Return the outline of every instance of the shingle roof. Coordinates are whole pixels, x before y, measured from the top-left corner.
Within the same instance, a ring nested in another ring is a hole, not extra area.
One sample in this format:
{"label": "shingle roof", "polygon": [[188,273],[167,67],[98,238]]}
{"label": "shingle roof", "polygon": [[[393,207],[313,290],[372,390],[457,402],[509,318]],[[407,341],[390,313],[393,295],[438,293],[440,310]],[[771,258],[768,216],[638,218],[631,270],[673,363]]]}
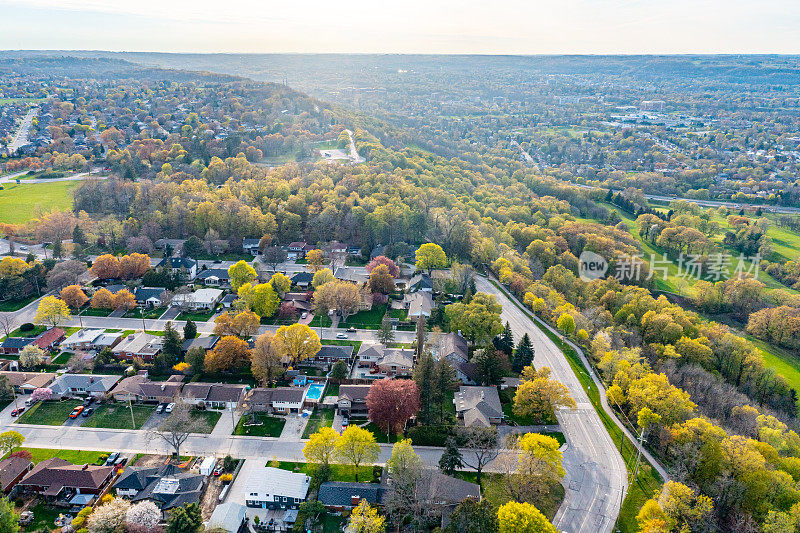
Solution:
{"label": "shingle roof", "polygon": [[26,346],[34,342],[35,338],[17,337],[8,337],[0,346],[7,349],[18,349],[20,350]]}
{"label": "shingle roof", "polygon": [[215,335],[203,337],[198,337],[191,339],[187,339],[183,342],[182,347],[183,351],[187,351],[192,348],[196,347],[200,347],[209,350],[213,349],[220,337]]}
{"label": "shingle roof", "polygon": [[0,460],[0,492],[5,492],[14,481],[31,466],[31,461],[22,457],[11,457],[6,459]]}
{"label": "shingle roof", "polygon": [[323,357],[333,359],[341,359],[345,360],[351,358],[354,349],[353,346],[344,346],[326,345],[322,344],[320,351],[316,355],[316,357]]}
{"label": "shingle roof", "polygon": [[465,426],[478,426],[489,427],[491,424],[491,419],[503,418],[502,406],[496,386],[487,387],[473,386],[461,386],[455,396],[456,412],[463,415]]}
{"label": "shingle roof", "polygon": [[368,393],[370,389],[370,385],[340,385],[338,398],[339,400],[346,399],[352,401],[365,401]]}
{"label": "shingle roof", "polygon": [[272,390],[272,402],[298,403],[302,401],[305,394],[305,390],[301,388],[291,387],[279,387]]}
{"label": "shingle roof", "polygon": [[117,375],[81,374],[63,374],[55,380],[49,388],[56,394],[64,394],[69,392],[71,388],[84,389],[88,392],[106,392],[113,388],[116,383],[122,378]]}
{"label": "shingle roof", "polygon": [[36,465],[20,484],[24,486],[42,486],[49,487],[45,494],[56,495],[65,487],[85,489],[99,489],[112,471],[112,467],[108,466],[84,465],[76,465],[58,458],[51,458]]}
{"label": "shingle roof", "polygon": [[373,483],[332,482],[328,481],[321,484],[319,490],[318,499],[323,505],[330,506],[341,506],[346,507],[352,505],[352,499],[354,496],[368,501],[371,505],[380,504],[383,496],[383,488],[381,484]]}

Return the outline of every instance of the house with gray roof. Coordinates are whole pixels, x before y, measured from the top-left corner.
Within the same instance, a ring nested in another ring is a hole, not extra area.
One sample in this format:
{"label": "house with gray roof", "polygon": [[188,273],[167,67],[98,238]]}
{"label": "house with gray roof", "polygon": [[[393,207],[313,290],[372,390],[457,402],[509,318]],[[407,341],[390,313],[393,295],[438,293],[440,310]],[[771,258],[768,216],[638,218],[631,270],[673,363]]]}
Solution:
{"label": "house with gray roof", "polygon": [[52,390],[54,399],[57,399],[74,396],[88,396],[101,397],[113,389],[122,377],[117,375],[83,374],[71,374],[67,373],[60,376],[48,387]]}
{"label": "house with gray roof", "polygon": [[372,506],[381,505],[385,488],[382,484],[374,483],[336,482],[329,481],[324,482],[320,485],[317,499],[330,511],[335,512],[349,511],[358,506],[361,500],[365,500]]}
{"label": "house with gray roof", "polygon": [[157,505],[165,516],[167,511],[191,503],[198,503],[203,492],[206,476],[184,471],[172,464],[167,464],[156,467],[128,467],[114,485],[118,495],[130,498],[134,502],[151,501]]}
{"label": "house with gray roof", "polygon": [[464,422],[465,427],[488,427],[502,423],[503,419],[503,413],[497,387],[493,386],[460,386],[459,391],[455,394],[454,401],[457,417]]}
{"label": "house with gray roof", "polygon": [[193,348],[197,347],[202,348],[207,351],[213,350],[220,338],[219,336],[213,335],[208,336],[202,336],[184,340],[182,344],[182,351],[187,352]]}

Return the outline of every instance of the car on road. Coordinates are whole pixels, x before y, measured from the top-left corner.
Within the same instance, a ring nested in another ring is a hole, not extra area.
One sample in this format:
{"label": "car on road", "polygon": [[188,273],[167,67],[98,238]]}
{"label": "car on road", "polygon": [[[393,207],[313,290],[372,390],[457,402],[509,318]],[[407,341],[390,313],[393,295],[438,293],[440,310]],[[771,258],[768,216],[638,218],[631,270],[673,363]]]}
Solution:
{"label": "car on road", "polygon": [[110,466],[114,464],[120,456],[120,452],[112,452],[108,457],[105,462],[105,466]]}
{"label": "car on road", "polygon": [[74,408],[72,412],[68,415],[70,419],[74,419],[76,418],[82,413],[85,408],[85,407],[81,405]]}
{"label": "car on road", "polygon": [[11,411],[11,415],[12,417],[16,417],[23,413],[25,410],[24,406],[23,408],[22,406]]}
{"label": "car on road", "polygon": [[26,407],[28,407],[32,406],[35,402],[33,399],[29,398],[27,399],[26,399],[24,403]]}
{"label": "car on road", "polygon": [[336,338],[339,339],[346,339],[348,338],[347,334],[343,333],[337,333]]}
{"label": "car on road", "polygon": [[345,331],[350,332],[354,332],[352,333],[356,332],[356,328],[352,326],[350,327]]}
{"label": "car on road", "polygon": [[175,403],[170,403],[165,407],[164,412],[168,414],[172,412],[175,406]]}
{"label": "car on road", "polygon": [[93,413],[94,409],[90,407],[88,407],[84,409],[81,414],[82,417],[87,417],[91,414]]}
{"label": "car on road", "polygon": [[304,311],[301,315],[301,319],[303,319],[307,318],[308,314],[308,312]]}
{"label": "car on road", "polygon": [[163,413],[164,409],[165,409],[167,404],[163,403],[160,403],[156,408],[155,412],[158,414],[159,414]]}

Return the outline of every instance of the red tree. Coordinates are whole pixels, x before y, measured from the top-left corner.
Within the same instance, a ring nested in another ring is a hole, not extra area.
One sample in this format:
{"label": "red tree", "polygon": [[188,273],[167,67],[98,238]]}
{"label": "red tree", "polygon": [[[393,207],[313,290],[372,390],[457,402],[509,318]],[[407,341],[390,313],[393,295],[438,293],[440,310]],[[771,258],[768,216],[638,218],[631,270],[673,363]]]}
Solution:
{"label": "red tree", "polygon": [[370,420],[388,432],[392,429],[395,433],[399,433],[406,422],[420,410],[420,396],[418,386],[413,380],[401,379],[391,379],[385,378],[372,384],[366,399]]}
{"label": "red tree", "polygon": [[280,305],[278,311],[278,316],[282,318],[286,318],[294,316],[297,314],[297,310],[291,302],[284,301]]}
{"label": "red tree", "polygon": [[394,261],[385,256],[381,255],[377,256],[368,263],[366,267],[367,272],[371,273],[373,269],[380,265],[386,265],[389,271],[389,273],[393,278],[397,278],[400,274],[400,270],[398,266],[394,262]]}
{"label": "red tree", "polygon": [[29,460],[32,460],[32,454],[30,451],[26,450],[20,450],[13,452],[8,456],[11,457],[18,457]]}

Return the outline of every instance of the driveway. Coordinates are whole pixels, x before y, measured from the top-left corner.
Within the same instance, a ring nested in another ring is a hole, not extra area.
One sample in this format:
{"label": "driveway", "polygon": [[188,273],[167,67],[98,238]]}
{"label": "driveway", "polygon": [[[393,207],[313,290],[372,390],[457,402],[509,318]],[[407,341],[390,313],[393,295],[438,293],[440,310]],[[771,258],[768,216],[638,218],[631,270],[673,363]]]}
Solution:
{"label": "driveway", "polygon": [[343,429],[342,425],[343,417],[339,411],[338,412],[338,408],[335,412],[332,424],[332,428],[336,431],[340,433],[341,433]]}
{"label": "driveway", "polygon": [[233,415],[231,410],[225,410],[216,424],[211,433],[212,436],[219,436],[224,437],[232,435],[236,424],[238,423],[242,413],[239,411],[233,411]]}
{"label": "driveway", "polygon": [[153,412],[146,422],[142,425],[141,430],[153,430],[157,428],[164,422],[169,415],[165,413],[155,413],[156,406],[153,407]]}
{"label": "driveway", "polygon": [[286,422],[281,433],[280,439],[287,440],[298,440],[301,438],[310,417],[304,417],[298,414],[290,414],[285,417]]}
{"label": "driveway", "polygon": [[158,319],[163,321],[170,320],[175,320],[180,313],[181,312],[180,308],[175,306],[170,306]]}

